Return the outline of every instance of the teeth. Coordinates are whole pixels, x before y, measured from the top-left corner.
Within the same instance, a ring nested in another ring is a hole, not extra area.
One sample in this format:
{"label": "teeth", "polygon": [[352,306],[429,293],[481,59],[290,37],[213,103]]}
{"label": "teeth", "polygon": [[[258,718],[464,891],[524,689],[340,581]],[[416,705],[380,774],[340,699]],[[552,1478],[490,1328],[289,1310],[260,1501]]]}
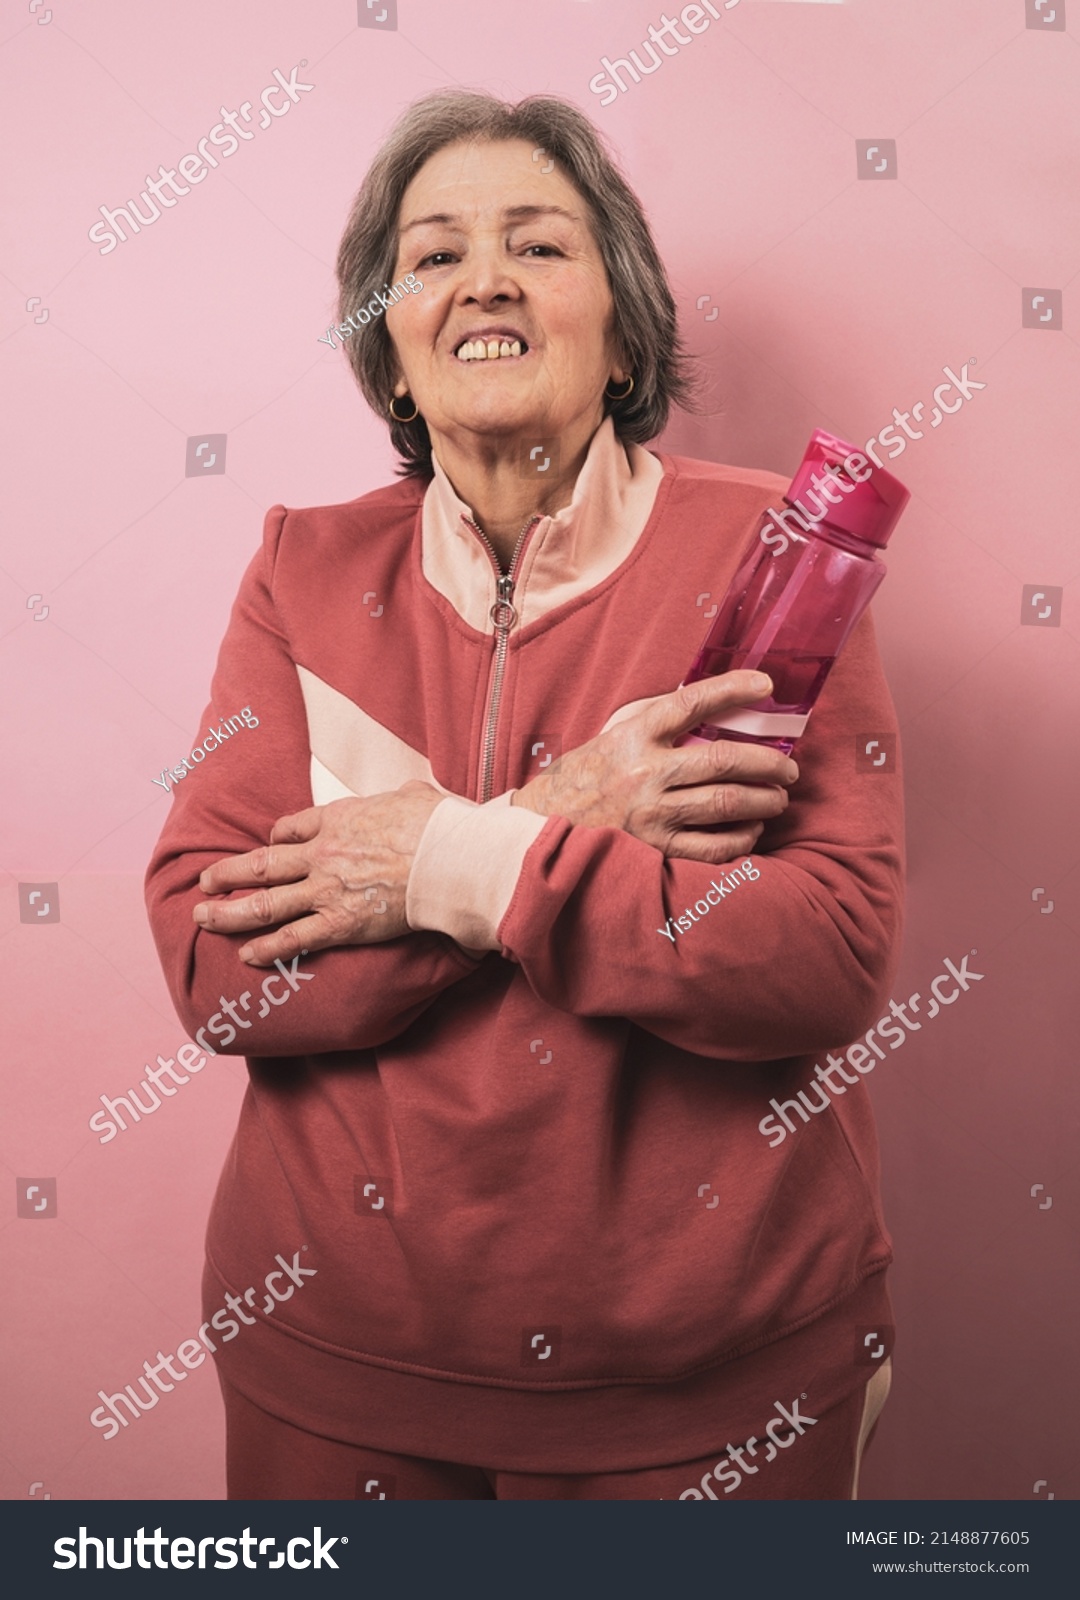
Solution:
{"label": "teeth", "polygon": [[465,341],[457,350],[457,358],[462,361],[496,359],[506,356],[519,356],[523,353],[520,340],[492,339],[488,341],[477,339],[473,341]]}

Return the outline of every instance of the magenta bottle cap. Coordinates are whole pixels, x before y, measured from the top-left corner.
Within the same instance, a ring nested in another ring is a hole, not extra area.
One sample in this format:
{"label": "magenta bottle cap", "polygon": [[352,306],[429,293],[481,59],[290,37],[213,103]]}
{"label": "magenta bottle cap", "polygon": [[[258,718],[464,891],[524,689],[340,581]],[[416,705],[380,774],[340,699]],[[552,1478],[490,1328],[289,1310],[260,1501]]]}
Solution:
{"label": "magenta bottle cap", "polygon": [[[853,445],[819,428],[813,435],[785,498],[812,527],[822,522],[853,537],[881,548],[885,546],[910,497],[910,492],[892,474],[877,466]],[[816,473],[819,483],[829,487],[835,504],[812,481]]]}

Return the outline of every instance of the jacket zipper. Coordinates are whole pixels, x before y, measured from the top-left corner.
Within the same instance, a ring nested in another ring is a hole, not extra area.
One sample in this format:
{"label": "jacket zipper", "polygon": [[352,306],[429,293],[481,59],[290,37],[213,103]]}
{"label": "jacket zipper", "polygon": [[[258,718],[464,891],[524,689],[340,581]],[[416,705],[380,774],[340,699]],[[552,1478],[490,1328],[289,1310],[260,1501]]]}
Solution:
{"label": "jacket zipper", "polygon": [[491,558],[497,577],[497,597],[489,613],[494,626],[496,644],[488,708],[483,740],[480,782],[480,804],[490,800],[499,707],[501,698],[510,631],[517,619],[517,611],[513,603],[517,563],[526,537],[540,517],[533,514],[522,528],[517,538],[507,572],[503,572],[496,551],[482,529],[468,517],[462,517],[481,540]]}

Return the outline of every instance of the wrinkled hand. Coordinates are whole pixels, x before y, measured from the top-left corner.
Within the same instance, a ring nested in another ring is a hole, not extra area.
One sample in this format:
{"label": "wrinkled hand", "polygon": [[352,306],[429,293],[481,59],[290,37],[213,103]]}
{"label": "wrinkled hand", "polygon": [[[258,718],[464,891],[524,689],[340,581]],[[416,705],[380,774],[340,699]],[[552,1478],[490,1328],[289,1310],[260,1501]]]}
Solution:
{"label": "wrinkled hand", "polygon": [[275,959],[339,945],[360,945],[388,941],[410,931],[405,919],[405,897],[411,863],[427,820],[445,795],[427,783],[413,780],[395,791],[364,798],[346,798],[280,818],[272,828],[269,845],[213,863],[199,878],[204,895],[220,895],[239,888],[258,887],[255,894],[228,901],[206,900],[194,906],[194,920],[207,930],[223,934],[277,926],[276,931],[254,939],[242,948],[239,956],[253,966],[271,966]]}
{"label": "wrinkled hand", "polygon": [[561,758],[515,793],[510,803],[547,815],[560,815],[581,826],[616,826],[671,856],[720,865],[750,852],[763,830],[765,820],[783,813],[788,803],[787,789],[800,775],[794,761],[768,746],[725,740],[676,748],[673,741],[703,721],[715,720],[723,712],[758,701],[772,691],[771,679],[753,672],[737,671],[706,678],[649,701],[633,714]]}

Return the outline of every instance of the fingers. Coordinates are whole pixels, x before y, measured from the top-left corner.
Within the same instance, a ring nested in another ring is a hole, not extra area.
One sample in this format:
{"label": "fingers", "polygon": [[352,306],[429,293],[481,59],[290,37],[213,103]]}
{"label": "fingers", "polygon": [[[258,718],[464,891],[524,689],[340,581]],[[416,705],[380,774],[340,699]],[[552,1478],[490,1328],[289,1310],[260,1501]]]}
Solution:
{"label": "fingers", "polygon": [[239,956],[246,964],[257,967],[271,966],[278,959],[286,959],[313,951],[341,947],[343,943],[356,945],[386,942],[408,931],[402,918],[383,914],[386,910],[386,902],[381,900],[372,907],[372,912],[347,940],[343,940],[340,932],[324,914],[318,913],[287,924],[273,932],[251,940],[240,949]]}
{"label": "fingers", "polygon": [[270,934],[254,939],[243,946],[239,953],[240,959],[250,966],[259,967],[272,966],[276,959],[286,960],[292,957],[328,947],[333,941],[330,928],[324,917],[318,914],[290,923]]}
{"label": "fingers", "polygon": [[270,844],[309,842],[316,837],[322,824],[324,806],[314,806],[303,811],[283,816],[276,821],[270,833]]}
{"label": "fingers", "polygon": [[671,751],[667,769],[669,786],[711,784],[732,782],[789,786],[798,780],[800,770],[794,760],[769,746],[738,740],[721,739],[706,743],[687,745]]}
{"label": "fingers", "polygon": [[306,883],[262,890],[245,898],[228,901],[207,901],[198,903],[193,910],[194,920],[208,931],[223,933],[246,931],[288,921],[310,911],[310,885]]}
{"label": "fingers", "polygon": [[714,833],[681,832],[674,834],[663,849],[667,857],[694,860],[707,865],[724,865],[736,859],[751,854],[763,830],[763,823],[754,824]]}
{"label": "fingers", "polygon": [[660,801],[661,823],[673,833],[686,829],[698,829],[718,824],[736,824],[768,819],[781,815],[787,808],[789,801],[787,789],[777,786],[726,784],[671,790]]}
{"label": "fingers", "polygon": [[735,671],[706,678],[683,686],[666,696],[661,697],[642,712],[648,731],[657,738],[668,739],[688,731],[700,722],[713,720],[722,712],[761,700],[772,692],[773,684],[767,675],[755,672]]}
{"label": "fingers", "polygon": [[305,853],[293,847],[276,845],[262,847],[242,855],[226,857],[204,870],[199,879],[199,887],[205,895],[223,893],[235,888],[252,887],[262,884],[278,884],[295,882],[305,876],[308,870]]}

